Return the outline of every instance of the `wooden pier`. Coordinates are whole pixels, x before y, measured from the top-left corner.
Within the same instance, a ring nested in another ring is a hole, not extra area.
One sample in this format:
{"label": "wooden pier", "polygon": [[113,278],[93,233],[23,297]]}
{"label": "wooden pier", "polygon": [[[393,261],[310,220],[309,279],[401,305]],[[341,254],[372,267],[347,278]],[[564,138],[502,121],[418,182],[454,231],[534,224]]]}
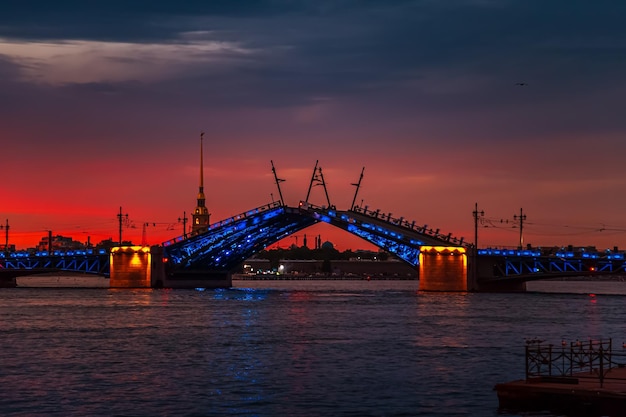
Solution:
{"label": "wooden pier", "polygon": [[528,343],[526,347],[526,379],[497,384],[493,387],[498,396],[500,409],[512,411],[538,411],[543,410],[570,416],[581,416],[590,417],[597,416],[626,417],[626,353],[613,351],[611,339],[598,341],[574,342],[556,347],[552,345],[543,345],[539,340]]}

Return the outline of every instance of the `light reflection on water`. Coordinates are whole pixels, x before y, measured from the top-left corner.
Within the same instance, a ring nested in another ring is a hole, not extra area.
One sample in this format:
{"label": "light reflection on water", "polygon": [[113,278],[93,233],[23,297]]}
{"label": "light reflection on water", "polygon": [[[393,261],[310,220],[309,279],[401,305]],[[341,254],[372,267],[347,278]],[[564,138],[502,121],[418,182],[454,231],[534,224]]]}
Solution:
{"label": "light reflection on water", "polygon": [[606,337],[623,340],[626,314],[623,308],[624,297],[607,295],[531,293],[506,294],[419,293],[416,281],[313,281],[245,282],[231,290],[135,290],[27,288],[3,289],[0,293],[0,335],[3,347],[0,351],[0,407],[2,415],[79,416],[224,416],[508,416],[517,414],[498,414],[494,384],[523,377],[523,339],[537,337],[551,341]]}

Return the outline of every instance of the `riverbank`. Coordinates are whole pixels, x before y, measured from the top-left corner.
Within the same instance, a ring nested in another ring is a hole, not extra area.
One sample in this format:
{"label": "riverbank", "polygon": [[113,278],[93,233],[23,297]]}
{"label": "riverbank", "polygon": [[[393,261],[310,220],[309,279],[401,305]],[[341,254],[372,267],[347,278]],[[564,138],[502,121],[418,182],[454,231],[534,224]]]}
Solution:
{"label": "riverbank", "polygon": [[363,280],[367,281],[374,280],[395,280],[418,281],[416,277],[399,276],[398,274],[375,274],[367,275],[345,274],[328,274],[317,273],[313,274],[233,274],[233,280],[256,281],[267,281],[300,280],[357,280],[355,281]]}
{"label": "riverbank", "polygon": [[109,278],[102,276],[90,274],[84,274],[56,272],[55,273],[21,276],[16,278],[16,287],[19,288],[109,288]]}

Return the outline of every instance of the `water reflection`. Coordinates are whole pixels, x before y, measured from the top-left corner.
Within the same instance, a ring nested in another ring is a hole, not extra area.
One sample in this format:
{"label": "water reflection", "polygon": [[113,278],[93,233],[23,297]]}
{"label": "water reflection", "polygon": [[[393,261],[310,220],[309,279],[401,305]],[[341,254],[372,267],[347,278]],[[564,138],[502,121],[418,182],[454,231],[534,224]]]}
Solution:
{"label": "water reflection", "polygon": [[243,289],[197,291],[193,290],[7,289],[0,298],[0,333],[5,349],[0,349],[0,386],[10,387],[10,395],[0,397],[0,410],[9,415],[90,415],[181,416],[198,415],[313,416],[326,415],[427,416],[496,415],[497,405],[493,384],[522,377],[524,373],[523,339],[536,337],[553,342],[600,337],[621,340],[626,313],[621,296],[578,294],[473,294],[416,292],[416,282],[362,282],[311,282],[308,289],[301,283],[264,283],[254,289],[249,281]]}

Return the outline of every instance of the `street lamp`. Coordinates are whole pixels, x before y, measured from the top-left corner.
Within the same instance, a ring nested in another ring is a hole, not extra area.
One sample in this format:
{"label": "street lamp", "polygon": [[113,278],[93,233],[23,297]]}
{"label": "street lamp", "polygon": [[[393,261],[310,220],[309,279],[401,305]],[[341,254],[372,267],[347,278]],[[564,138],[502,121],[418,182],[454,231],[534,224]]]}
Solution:
{"label": "street lamp", "polygon": [[10,229],[9,223],[7,218],[6,220],[6,224],[4,225],[0,225],[0,230],[5,230],[5,252],[9,252],[8,246],[9,236],[9,227]]}

